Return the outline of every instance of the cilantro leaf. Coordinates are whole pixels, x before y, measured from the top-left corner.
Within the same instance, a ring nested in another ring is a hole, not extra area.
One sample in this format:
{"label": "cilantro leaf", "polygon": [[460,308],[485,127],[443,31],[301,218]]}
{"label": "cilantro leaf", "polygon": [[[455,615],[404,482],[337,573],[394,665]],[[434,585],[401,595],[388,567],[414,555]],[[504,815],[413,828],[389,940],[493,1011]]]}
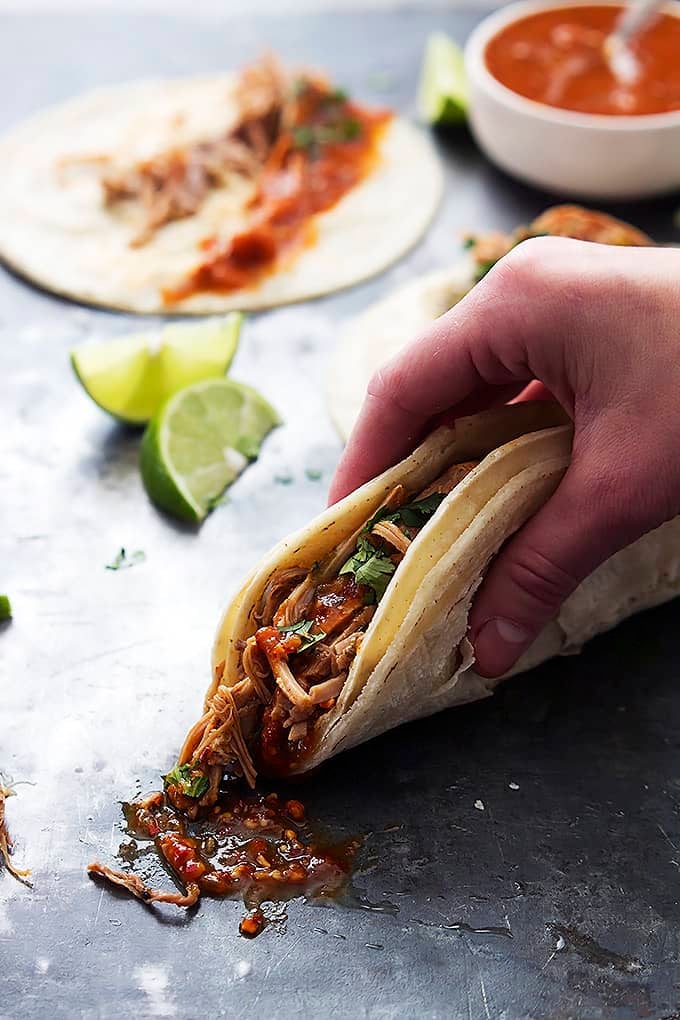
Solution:
{"label": "cilantro leaf", "polygon": [[293,128],[292,134],[294,147],[312,151],[325,144],[337,144],[354,140],[362,134],[362,125],[356,118],[342,118],[329,123],[316,125],[303,124]]}
{"label": "cilantro leaf", "polygon": [[352,574],[357,583],[372,588],[378,602],[384,594],[390,578],[396,569],[395,565],[382,551],[378,549],[365,537],[360,537],[355,552],[340,569],[339,574]]}
{"label": "cilantro leaf", "polygon": [[325,95],[324,102],[326,104],[335,104],[333,103],[343,104],[348,101],[348,95],[345,89],[337,88]]}
{"label": "cilantro leaf", "polygon": [[209,781],[200,771],[193,768],[188,762],[182,765],[177,765],[163,777],[165,786],[176,786],[186,796],[198,799],[205,793],[209,786]]}
{"label": "cilantro leaf", "polygon": [[278,627],[279,631],[284,634],[293,634],[299,637],[302,643],[296,654],[300,652],[305,651],[326,638],[326,634],[321,631],[314,634],[310,633],[313,621],[307,620],[303,620],[288,626]]}
{"label": "cilantro leaf", "polygon": [[310,125],[303,124],[293,128],[292,135],[293,139],[293,143],[296,148],[311,148],[317,143],[317,139],[315,129]]}
{"label": "cilantro leaf", "polygon": [[386,508],[379,510],[369,521],[364,530],[369,533],[379,521],[396,522],[400,520],[408,528],[421,528],[436,511],[444,499],[445,494],[435,492],[425,498],[408,503],[393,510]]}
{"label": "cilantro leaf", "polygon": [[129,568],[137,564],[145,561],[146,555],[143,550],[136,550],[128,556],[125,548],[121,547],[111,563],[106,565],[104,569],[115,571]]}

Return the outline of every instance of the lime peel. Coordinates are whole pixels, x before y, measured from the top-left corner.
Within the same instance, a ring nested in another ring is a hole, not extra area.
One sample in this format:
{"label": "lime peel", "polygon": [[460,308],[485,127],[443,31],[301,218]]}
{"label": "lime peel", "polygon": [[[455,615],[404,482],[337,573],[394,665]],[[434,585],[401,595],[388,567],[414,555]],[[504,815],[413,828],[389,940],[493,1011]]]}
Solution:
{"label": "lime peel", "polygon": [[71,363],[77,377],[90,397],[101,408],[127,424],[145,425],[167,399],[184,387],[205,379],[221,377],[228,372],[237,349],[243,315],[237,312],[224,317],[207,319],[199,322],[169,324],[156,331],[136,334],[85,344],[71,352]]}
{"label": "lime peel", "polygon": [[143,436],[140,453],[140,467],[146,491],[153,502],[172,516],[195,524],[200,523],[221,499],[225,490],[258,454],[264,438],[280,421],[278,413],[256,390],[244,384],[225,379],[211,379],[189,386],[172,396],[152,419]]}
{"label": "lime peel", "polygon": [[462,50],[452,39],[442,32],[436,32],[429,37],[426,46],[419,90],[418,102],[420,114],[425,121],[433,125],[462,123],[467,118],[468,100],[468,90]]}

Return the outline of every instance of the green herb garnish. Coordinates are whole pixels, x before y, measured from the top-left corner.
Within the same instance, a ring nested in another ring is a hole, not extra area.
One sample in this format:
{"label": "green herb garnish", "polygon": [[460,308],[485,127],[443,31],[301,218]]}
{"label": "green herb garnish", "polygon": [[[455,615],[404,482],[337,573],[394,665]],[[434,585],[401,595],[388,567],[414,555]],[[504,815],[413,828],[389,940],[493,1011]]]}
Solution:
{"label": "green herb garnish", "polygon": [[311,481],[317,481],[321,479],[323,474],[320,469],[310,468],[306,468],[305,473],[306,477]]}
{"label": "green herb garnish", "polygon": [[390,578],[397,568],[387,555],[373,545],[367,537],[361,536],[358,541],[355,553],[349,558],[339,571],[339,575],[352,574],[358,584],[370,587],[374,592],[376,601],[380,600],[384,594]]}
{"label": "green herb garnish", "polygon": [[173,786],[178,787],[185,796],[198,799],[205,793],[209,786],[209,779],[198,770],[193,768],[188,762],[182,765],[177,765],[163,777],[165,787]]}
{"label": "green herb garnish", "polygon": [[362,134],[362,127],[360,122],[353,118],[344,118],[331,123],[315,125],[302,124],[292,130],[293,143],[296,148],[312,150],[326,144],[335,144],[354,140]]}
{"label": "green herb garnish", "polygon": [[315,128],[310,125],[303,125],[296,127],[292,130],[293,143],[296,148],[310,148],[317,143],[316,133]]}
{"label": "green herb garnish", "polygon": [[293,634],[301,639],[301,645],[296,654],[305,651],[326,638],[327,635],[321,631],[314,634],[310,633],[314,621],[306,620],[302,620],[297,623],[283,627],[278,627],[279,631],[284,634]]}
{"label": "green herb garnish", "polygon": [[348,98],[347,92],[341,88],[336,88],[324,97],[324,103],[329,104],[343,104],[347,102]]}
{"label": "green herb garnish", "polygon": [[444,499],[446,494],[435,492],[424,498],[404,505],[393,510],[386,508],[379,510],[367,524],[364,531],[369,532],[380,521],[396,522],[400,520],[408,528],[421,528],[436,511]]}
{"label": "green herb garnish", "polygon": [[0,621],[6,621],[12,618],[12,613],[11,603],[9,597],[3,594],[4,595],[0,595]]}
{"label": "green herb garnish", "polygon": [[137,550],[133,552],[128,556],[124,547],[121,547],[120,551],[116,555],[111,563],[106,565],[105,569],[115,571],[129,568],[146,560],[146,555],[143,550]]}

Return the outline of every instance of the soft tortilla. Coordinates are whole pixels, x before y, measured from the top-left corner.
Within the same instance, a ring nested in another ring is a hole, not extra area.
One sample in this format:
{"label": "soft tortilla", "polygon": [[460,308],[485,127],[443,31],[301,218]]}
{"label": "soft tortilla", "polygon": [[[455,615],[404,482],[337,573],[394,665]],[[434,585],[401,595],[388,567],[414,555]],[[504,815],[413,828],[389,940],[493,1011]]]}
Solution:
{"label": "soft tortilla", "polygon": [[370,378],[380,366],[396,354],[415,337],[465,296],[474,284],[474,264],[471,257],[463,255],[458,262],[445,269],[430,273],[413,281],[371,306],[350,322],[341,335],[328,375],[327,400],[332,419],[342,437],[347,439],[359,414]]}
{"label": "soft tortilla", "polygon": [[210,313],[263,308],[314,297],[366,280],[399,258],[423,235],[439,202],[444,184],[440,163],[428,138],[409,122],[396,118],[389,124],[381,143],[381,158],[375,170],[333,208],[316,219],[318,241],[300,255],[290,268],[265,278],[257,287],[225,294],[201,293],[169,306],[163,305],[160,288],[178,283],[199,261],[198,241],[215,234],[228,237],[244,225],[241,198],[252,188],[241,181],[233,194],[215,190],[196,215],[164,226],[148,244],[136,249],[128,246],[136,227],[124,210],[113,213],[103,207],[96,163],[77,163],[78,157],[98,157],[113,154],[124,166],[187,141],[217,136],[228,129],[237,114],[231,97],[235,76],[221,74],[170,80],[141,81],[100,89],[34,116],[0,141],[0,254],[11,267],[47,289],[77,300],[140,313]]}
{"label": "soft tortilla", "polygon": [[[459,670],[458,647],[464,640],[469,599],[480,578],[480,542],[492,552],[541,505],[557,484],[570,459],[571,429],[561,408],[551,403],[523,403],[458,420],[454,428],[439,428],[407,459],[371,481],[275,547],[250,576],[229,605],[218,628],[213,653],[213,682],[206,695],[206,708],[220,681],[231,685],[238,676],[239,646],[258,628],[252,612],[273,571],[292,566],[308,567],[329,555],[376,511],[392,488],[399,483],[415,494],[452,464],[481,458],[481,462],[447,497],[410,546],[372,620],[335,708],[322,716],[314,731],[319,743],[313,755],[300,764],[303,771],[343,748],[417,715],[430,713],[431,692],[425,680],[412,684],[413,676],[404,687],[404,700],[398,696],[404,664],[411,661],[413,644],[421,649],[414,662],[430,663],[430,653],[419,646],[432,630],[444,626],[449,644],[438,653],[430,678],[438,699],[445,700],[448,681],[456,685]],[[477,539],[480,517],[490,522]],[[388,704],[386,708],[379,694],[384,685]],[[463,663],[469,667],[470,655],[463,650]],[[381,703],[377,716],[372,704]]]}
{"label": "soft tortilla", "polygon": [[[309,526],[279,544],[254,571],[226,611],[218,629],[213,654],[213,668],[225,660],[224,683],[233,682],[238,661],[237,640],[247,638],[257,628],[251,612],[273,570],[295,564],[306,566],[329,553],[373,513],[398,481],[415,492],[452,463],[483,456],[481,463],[450,493],[410,547],[376,612],[335,707],[321,717],[315,728],[316,748],[300,765],[300,771],[311,769],[326,759],[402,723],[490,695],[501,680],[485,680],[472,670],[473,652],[466,636],[471,602],[490,561],[504,542],[547,500],[559,482],[570,460],[571,428],[555,404],[517,404],[457,421],[455,431],[439,428],[411,456],[319,516]],[[680,517],[651,532],[601,565],[567,600],[555,621],[549,624],[509,675],[522,672],[557,654],[572,654],[594,635],[611,628],[630,615],[673,598],[680,593]],[[216,679],[207,693],[208,702],[217,685]]]}

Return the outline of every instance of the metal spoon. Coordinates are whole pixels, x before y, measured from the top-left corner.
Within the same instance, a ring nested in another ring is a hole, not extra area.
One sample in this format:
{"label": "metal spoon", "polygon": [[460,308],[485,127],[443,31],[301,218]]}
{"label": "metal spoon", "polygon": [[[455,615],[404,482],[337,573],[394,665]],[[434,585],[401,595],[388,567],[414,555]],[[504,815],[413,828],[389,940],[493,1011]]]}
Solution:
{"label": "metal spoon", "polygon": [[628,7],[620,17],[613,33],[606,38],[603,47],[605,58],[613,75],[624,85],[631,85],[638,79],[640,71],[639,62],[630,49],[629,43],[648,23],[657,11],[663,4],[663,0],[639,0]]}

